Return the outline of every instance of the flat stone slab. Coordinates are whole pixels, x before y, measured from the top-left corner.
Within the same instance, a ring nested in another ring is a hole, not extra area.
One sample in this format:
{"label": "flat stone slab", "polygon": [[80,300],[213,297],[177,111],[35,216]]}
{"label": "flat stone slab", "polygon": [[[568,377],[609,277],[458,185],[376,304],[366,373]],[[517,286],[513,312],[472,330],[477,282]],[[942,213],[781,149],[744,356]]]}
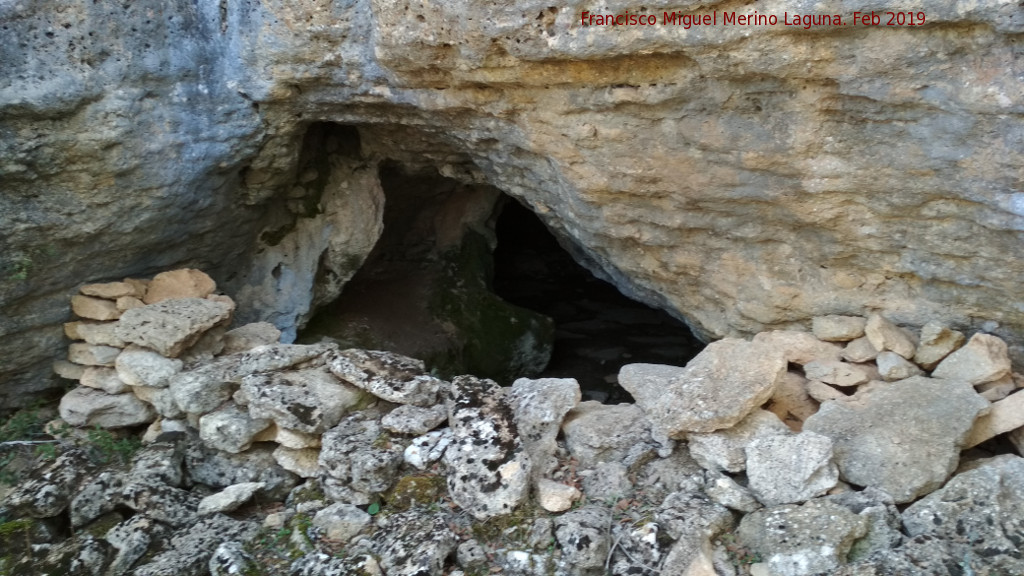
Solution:
{"label": "flat stone slab", "polygon": [[128,310],[122,314],[115,333],[121,339],[156,351],[166,357],[172,358],[176,357],[193,344],[208,330],[230,319],[232,307],[224,303],[198,298],[182,298],[163,301],[142,307]]}
{"label": "flat stone slab", "polygon": [[833,440],[835,460],[843,480],[856,485],[876,487],[890,494],[897,503],[909,502],[938,488],[956,468],[960,450],[964,447],[976,418],[990,405],[967,382],[925,378],[917,376],[891,384],[879,384],[861,392],[847,400],[825,402],[817,413],[806,421],[803,429],[827,436]]}
{"label": "flat stone slab", "polygon": [[618,378],[620,385],[631,393],[654,427],[670,438],[683,438],[690,432],[710,432],[735,425],[755,408],[765,403],[772,395],[779,380],[786,371],[787,363],[783,349],[769,345],[754,343],[739,339],[727,338],[710,344],[683,368],[657,364],[631,364],[621,367]]}
{"label": "flat stone slab", "polygon": [[419,406],[431,406],[437,403],[437,393],[446,387],[446,382],[427,374],[422,361],[390,352],[350,349],[338,353],[329,364],[331,372],[340,379],[365,390],[386,401],[402,404],[411,404]]}

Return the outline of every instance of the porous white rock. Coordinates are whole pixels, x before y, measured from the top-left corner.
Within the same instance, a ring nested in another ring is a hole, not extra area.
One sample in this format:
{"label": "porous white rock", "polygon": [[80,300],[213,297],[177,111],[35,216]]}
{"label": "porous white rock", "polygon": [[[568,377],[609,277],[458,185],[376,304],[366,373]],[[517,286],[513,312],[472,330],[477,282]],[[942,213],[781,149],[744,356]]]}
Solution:
{"label": "porous white rock", "polygon": [[710,344],[683,368],[651,364],[627,364],[620,369],[618,380],[620,385],[631,393],[656,430],[671,438],[683,438],[688,432],[708,432],[733,426],[745,417],[752,409],[763,404],[772,396],[778,381],[786,371],[787,363],[783,351],[770,345],[753,343],[738,339],[727,338]]}
{"label": "porous white rock", "polygon": [[312,525],[321,530],[324,536],[331,540],[342,543],[347,542],[364,528],[371,523],[372,518],[369,514],[355,506],[345,503],[334,503],[316,513],[312,520]]}
{"label": "porous white rock", "polygon": [[562,428],[569,452],[577,459],[583,468],[591,467],[600,462],[618,462],[623,460],[634,446],[651,443],[650,425],[643,411],[635,404],[606,405],[596,401],[583,401],[568,413],[563,421]]}
{"label": "porous white rock", "polygon": [[315,478],[320,474],[319,461],[320,450],[317,448],[294,449],[283,446],[278,446],[273,452],[273,456],[276,462],[284,469],[297,475],[304,478]]}
{"label": "porous white rock", "polygon": [[257,434],[271,425],[270,420],[252,418],[247,410],[239,407],[233,403],[227,403],[222,407],[199,418],[199,436],[210,447],[232,453],[239,453],[249,448]]}
{"label": "porous white rock", "polygon": [[758,510],[744,516],[737,531],[741,543],[762,558],[772,576],[806,576],[834,573],[844,562],[855,541],[866,535],[869,521],[840,505],[823,499],[816,499],[799,506],[792,504]]}
{"label": "porous white rock", "polygon": [[114,333],[122,340],[152,349],[169,358],[176,357],[198,340],[204,332],[230,319],[232,308],[226,304],[198,298],[182,298],[162,301],[139,308],[127,310],[121,316]]}
{"label": "porous white rock", "polygon": [[365,397],[365,393],[357,388],[335,378],[323,367],[255,374],[245,376],[235,397],[236,401],[246,406],[253,418],[272,420],[280,427],[310,434],[319,434],[336,425],[349,410],[359,405]]}
{"label": "porous white rock", "polygon": [[557,463],[554,454],[557,447],[556,438],[566,414],[581,401],[581,391],[577,380],[569,378],[544,378],[535,380],[520,378],[515,381],[507,395],[507,400],[512,409],[518,433],[532,462],[534,478],[539,478],[553,470]]}
{"label": "porous white rock", "polygon": [[401,405],[384,416],[381,421],[382,425],[387,429],[395,433],[415,435],[422,435],[446,422],[448,417],[446,408],[442,403],[431,407],[422,407],[411,405]]}
{"label": "porous white rock", "polygon": [[244,325],[226,332],[224,336],[224,343],[223,354],[232,354],[247,351],[258,346],[274,344],[279,343],[281,336],[281,331],[268,322],[257,322]]}
{"label": "porous white rock", "polygon": [[449,494],[454,502],[479,520],[510,513],[527,497],[531,474],[531,461],[516,428],[511,408],[503,396],[502,390],[494,381],[478,379],[470,376],[460,376],[453,379],[446,401],[452,438],[451,444],[445,452],[444,461],[448,467],[447,480]]}
{"label": "porous white rock", "polygon": [[445,382],[426,373],[423,362],[391,352],[352,349],[338,352],[329,363],[330,371],[337,377],[382,399],[399,404],[411,404],[419,406],[433,406],[437,401],[437,393],[445,388]]}
{"label": "porous white rock", "polygon": [[409,446],[404,449],[403,458],[406,463],[420,470],[424,470],[431,464],[437,461],[443,456],[445,451],[451,443],[452,437],[450,428],[432,431],[413,439]]}
{"label": "porous white rock", "polygon": [[112,394],[86,387],[77,387],[63,396],[59,405],[60,417],[72,426],[99,426],[105,428],[114,428],[140,425],[151,422],[157,417],[153,408],[130,393]]}
{"label": "porous white rock", "polygon": [[233,384],[240,383],[245,376],[282,369],[316,358],[334,349],[328,345],[293,345],[280,344],[257,347],[245,352],[221,357],[213,361],[175,375],[171,380],[169,387],[173,394],[175,400],[182,409],[190,413],[202,414],[213,410],[231,396]]}
{"label": "porous white rock", "polygon": [[115,331],[117,326],[117,322],[98,322],[78,321],[80,322],[69,323],[64,326],[67,333],[69,327],[68,324],[74,325],[73,331],[77,339],[82,340],[89,344],[110,346],[118,348],[123,348],[127,345],[121,338],[117,337]]}

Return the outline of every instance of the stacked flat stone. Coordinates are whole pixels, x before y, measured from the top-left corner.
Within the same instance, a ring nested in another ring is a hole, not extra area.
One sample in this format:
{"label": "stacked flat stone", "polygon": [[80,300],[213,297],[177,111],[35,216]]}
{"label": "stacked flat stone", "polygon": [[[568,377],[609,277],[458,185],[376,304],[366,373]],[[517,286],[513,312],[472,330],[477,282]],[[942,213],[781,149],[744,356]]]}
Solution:
{"label": "stacked flat stone", "polygon": [[[742,544],[766,560],[749,571],[787,576],[842,572],[844,564],[896,563],[921,556],[921,541],[904,539],[903,533],[924,534],[996,514],[1024,509],[1023,492],[1011,487],[971,508],[950,509],[944,504],[964,486],[980,491],[1020,485],[1024,459],[1009,454],[986,460],[967,450],[1001,434],[1024,452],[1024,378],[1013,373],[1005,343],[991,334],[966,335],[936,323],[911,332],[879,315],[815,317],[811,331],[774,331],[712,343],[684,367],[646,364],[623,365],[617,378],[637,402],[613,406],[583,401],[575,379],[520,379],[509,388],[467,375],[444,381],[426,372],[423,362],[390,352],[339,348],[336,344],[279,344],[280,332],[264,322],[226,331],[234,305],[198,270],[178,270],[143,281],[84,286],[73,307],[82,320],[67,324],[68,335],[77,340],[59,370],[83,383],[61,401],[61,416],[74,426],[133,426],[152,422],[145,439],[154,440],[163,432],[193,430],[183,462],[193,482],[225,490],[187,505],[189,518],[230,511],[256,495],[278,499],[313,486],[323,498],[296,505],[296,512],[316,514],[312,523],[335,539],[358,541],[363,531],[378,530],[371,543],[381,561],[397,573],[420,573],[426,557],[434,575],[456,547],[456,536],[428,512],[404,511],[398,530],[360,510],[412,478],[442,474],[453,506],[481,521],[532,505],[558,515],[539,531],[538,543],[555,542],[566,565],[628,573],[656,565],[662,573],[712,573],[724,551],[718,537],[735,528],[735,512],[743,515],[736,533]],[[87,522],[88,502],[141,501],[154,487],[97,481],[109,494],[71,504],[75,525]],[[630,499],[654,498],[654,522],[632,532],[610,521]],[[1024,567],[1017,547],[1004,551],[996,533],[977,545],[1006,566]],[[515,550],[502,561],[510,571],[551,564],[554,558]],[[464,567],[486,556],[464,541],[457,556]],[[955,536],[940,534],[951,558],[964,558]],[[37,488],[19,491],[16,502],[35,505]],[[397,554],[414,548],[431,551],[426,555]],[[320,566],[312,552],[299,562]],[[662,529],[672,545],[651,535]]]}
{"label": "stacked flat stone", "polygon": [[84,285],[71,301],[72,311],[79,319],[65,324],[65,333],[73,342],[69,348],[67,360],[55,363],[55,370],[60,376],[79,381],[80,385],[65,395],[60,404],[60,413],[63,420],[74,426],[129,427],[150,423],[162,416],[177,416],[166,393],[170,379],[190,363],[213,357],[224,349],[226,325],[230,323],[235,304],[229,297],[215,294],[216,283],[200,270],[180,269],[159,274],[151,280],[127,278],[119,282]]}

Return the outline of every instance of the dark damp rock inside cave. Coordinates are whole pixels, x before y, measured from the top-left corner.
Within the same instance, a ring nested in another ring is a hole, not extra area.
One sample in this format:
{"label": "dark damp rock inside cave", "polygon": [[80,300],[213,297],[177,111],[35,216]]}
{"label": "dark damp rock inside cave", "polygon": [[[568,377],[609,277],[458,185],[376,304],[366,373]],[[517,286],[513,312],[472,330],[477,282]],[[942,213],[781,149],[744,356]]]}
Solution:
{"label": "dark damp rock inside cave", "polygon": [[381,165],[380,178],[385,197],[384,232],[367,260],[336,300],[319,311],[300,335],[299,342],[338,341],[342,346],[390,350],[421,359],[438,375],[476,374],[509,386],[517,377],[577,377],[587,398],[611,402],[628,401],[628,394],[615,383],[619,366],[632,362],[686,364],[703,346],[680,320],[629,299],[576,263],[533,212],[491,187],[466,185],[444,177],[431,168],[413,168],[390,162]]}

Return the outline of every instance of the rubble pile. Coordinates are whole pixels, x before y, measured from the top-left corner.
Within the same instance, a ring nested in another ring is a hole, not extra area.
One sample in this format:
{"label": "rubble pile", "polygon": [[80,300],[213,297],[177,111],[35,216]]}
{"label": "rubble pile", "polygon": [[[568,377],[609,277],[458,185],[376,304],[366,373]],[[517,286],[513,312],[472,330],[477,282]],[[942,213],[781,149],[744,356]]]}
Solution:
{"label": "rubble pile", "polygon": [[[934,323],[910,332],[879,315],[815,317],[811,332],[777,331],[712,343],[684,367],[630,363],[617,376],[636,404],[583,403],[576,379],[519,379],[509,388],[468,375],[446,381],[426,372],[420,361],[384,351],[342,350],[330,343],[289,346],[269,323],[228,329],[234,305],[201,271],[177,270],[154,278],[85,286],[71,305],[81,320],[68,324],[69,357],[56,370],[81,384],[62,398],[59,415],[69,426],[119,428],[147,426],[144,447],[126,467],[96,467],[79,448],[67,447],[6,496],[3,516],[30,519],[17,552],[0,526],[0,560],[11,574],[294,574],[470,575],[498,571],[505,574],[880,575],[1024,573],[1024,396],[1002,340],[986,333],[966,335]],[[268,568],[266,542],[288,531],[280,572]],[[66,535],[59,528],[61,517],[74,528]]]}

